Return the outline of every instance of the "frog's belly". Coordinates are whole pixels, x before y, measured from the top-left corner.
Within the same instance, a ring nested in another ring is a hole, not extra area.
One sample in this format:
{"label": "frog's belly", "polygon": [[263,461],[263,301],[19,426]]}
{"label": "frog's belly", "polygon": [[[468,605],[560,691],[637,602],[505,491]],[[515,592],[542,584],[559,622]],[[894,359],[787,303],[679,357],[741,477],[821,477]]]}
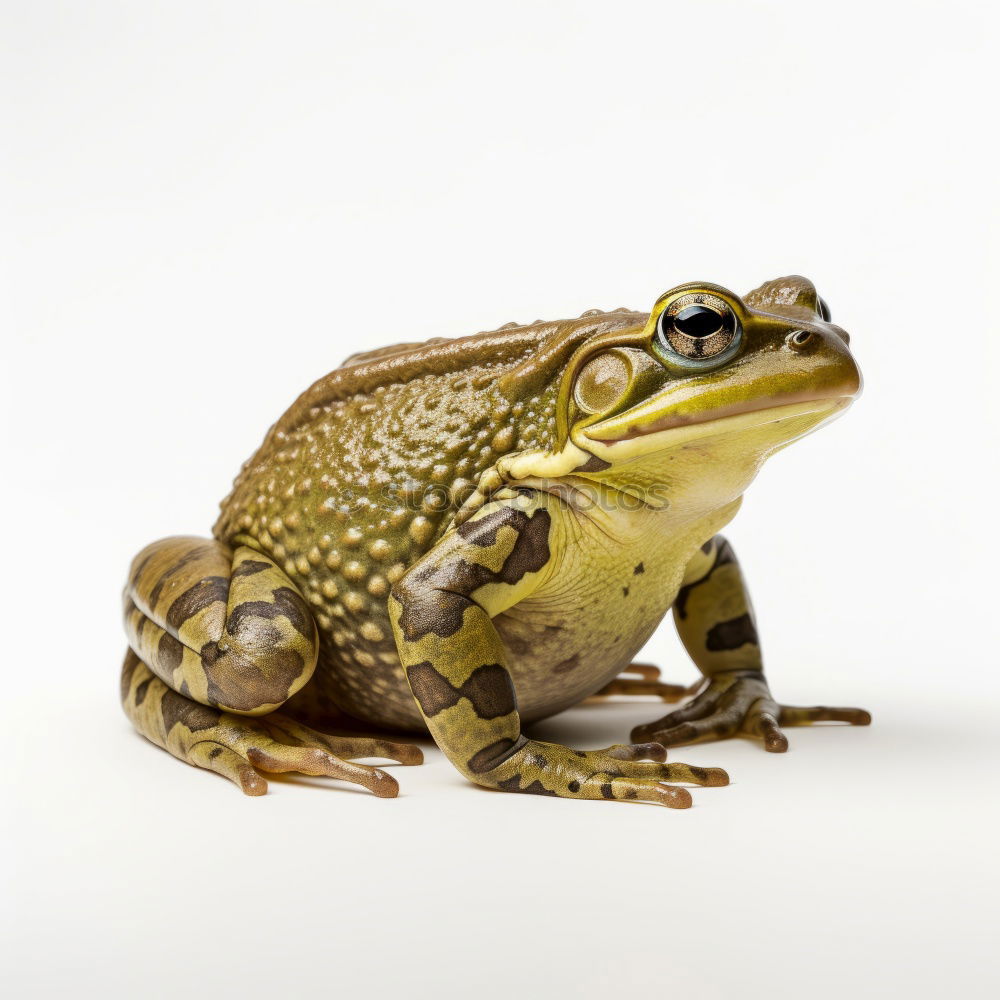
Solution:
{"label": "frog's belly", "polygon": [[638,579],[599,588],[571,608],[553,601],[524,602],[493,620],[509,653],[507,666],[513,678],[522,719],[529,721],[550,716],[584,700],[617,676],[633,659],[658,626],[675,597],[675,588],[653,587]]}
{"label": "frog's belly", "polygon": [[[616,677],[629,663],[653,633],[676,596],[688,552],[696,545],[688,540],[681,558],[673,547],[651,544],[647,533],[644,544],[617,545],[612,553],[591,546],[563,566],[554,583],[492,619],[508,652],[507,665],[515,687],[520,715],[526,721],[541,719],[575,705]],[[395,651],[385,608],[381,604],[369,611],[369,621],[377,610],[381,643],[366,643],[360,633],[346,646],[324,636],[318,670],[299,698],[325,697],[352,716],[376,725],[411,730],[427,729],[414,699]]]}
{"label": "frog's belly", "polygon": [[[633,563],[609,581],[606,574],[593,574],[593,582],[580,589],[572,585],[562,594],[527,599],[493,620],[508,652],[507,659],[523,720],[530,721],[550,716],[582,701],[620,673],[651,635],[672,603],[677,588],[658,574],[635,574]],[[426,729],[394,649],[387,642],[375,647],[339,648],[324,636],[318,668],[311,683],[296,697],[296,703],[316,702],[320,708],[330,704],[355,717],[375,725],[411,730]]]}

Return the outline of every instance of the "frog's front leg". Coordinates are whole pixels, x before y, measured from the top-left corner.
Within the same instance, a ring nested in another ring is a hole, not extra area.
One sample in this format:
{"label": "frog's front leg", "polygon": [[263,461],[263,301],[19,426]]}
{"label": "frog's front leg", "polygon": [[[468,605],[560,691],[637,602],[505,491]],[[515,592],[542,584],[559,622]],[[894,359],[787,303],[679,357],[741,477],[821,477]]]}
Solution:
{"label": "frog's front leg", "polygon": [[783,753],[789,745],[781,727],[833,721],[866,726],[871,720],[869,713],[858,708],[800,707],[781,705],[773,699],[765,678],[753,610],[738,563],[729,543],[720,535],[707,542],[691,560],[673,608],[675,622],[684,646],[709,683],[692,701],[655,722],[634,728],[631,738],[656,740],[669,747],[735,736],[746,736],[762,739],[766,750]]}
{"label": "frog's front leg", "polygon": [[124,618],[130,647],[123,666],[121,692],[123,707],[139,732],[183,761],[223,774],[250,795],[262,795],[268,786],[258,771],[326,775],[363,785],[381,797],[393,797],[399,789],[394,777],[377,768],[355,762],[349,758],[380,756],[419,764],[419,750],[368,738],[342,738],[315,731],[274,711],[309,680],[317,663],[318,634],[308,605],[282,570],[268,556],[242,545],[232,549],[215,540],[176,536],[150,545],[135,558],[124,593]]}
{"label": "frog's front leg", "polygon": [[536,590],[551,569],[550,536],[553,518],[538,494],[529,493],[489,504],[439,542],[393,588],[389,605],[398,649],[413,695],[437,744],[459,770],[476,783],[497,789],[577,798],[638,799],[680,808],[691,805],[690,792],[667,782],[719,785],[729,782],[724,771],[665,762],[666,751],[658,744],[621,745],[595,751],[583,751],[527,739],[522,735],[514,685],[506,667],[506,651],[491,619]]}

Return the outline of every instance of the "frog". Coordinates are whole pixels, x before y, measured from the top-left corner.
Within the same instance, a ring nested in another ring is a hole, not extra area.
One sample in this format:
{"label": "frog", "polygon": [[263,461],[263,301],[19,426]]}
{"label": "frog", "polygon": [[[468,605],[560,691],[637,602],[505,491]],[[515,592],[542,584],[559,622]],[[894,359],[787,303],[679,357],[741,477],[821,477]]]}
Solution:
{"label": "frog", "polygon": [[[137,732],[184,762],[224,776],[252,797],[267,792],[266,774],[288,772],[338,779],[390,798],[400,790],[389,766],[421,764],[424,752],[407,734],[429,735],[462,776],[489,789],[566,798],[643,802],[684,809],[692,804],[691,787],[727,785],[727,771],[666,759],[672,748],[738,736],[783,753],[789,727],[826,722],[868,725],[864,709],[785,705],[775,700],[765,675],[754,610],[733,548],[722,533],[767,458],[843,414],[861,392],[862,379],[845,333],[809,279],[793,275],[769,281],[741,297],[718,284],[687,281],[658,296],[650,310],[589,310],[574,319],[508,325],[469,336],[402,343],[356,354],[305,390],[269,431],[237,476],[209,537],[176,536],[155,541],[134,557],[122,598],[128,648],[121,673],[121,703]],[[621,700],[679,705],[609,748],[581,749],[533,738],[530,725],[583,703]],[[658,668],[634,659],[669,612],[701,679],[694,686],[665,682]]]}

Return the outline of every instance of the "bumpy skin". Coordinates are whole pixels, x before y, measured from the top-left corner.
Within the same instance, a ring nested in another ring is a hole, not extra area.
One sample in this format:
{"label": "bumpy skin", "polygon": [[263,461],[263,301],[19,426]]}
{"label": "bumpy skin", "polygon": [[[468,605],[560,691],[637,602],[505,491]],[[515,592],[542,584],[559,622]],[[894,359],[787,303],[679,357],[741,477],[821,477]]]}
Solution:
{"label": "bumpy skin", "polygon": [[[187,762],[222,773],[253,795],[266,789],[260,771],[295,770],[358,782],[380,795],[395,795],[397,782],[383,770],[353,760],[371,756],[418,764],[417,748],[356,733],[363,726],[428,731],[462,774],[487,787],[568,797],[648,800],[681,808],[692,801],[683,784],[724,785],[725,772],[665,761],[665,746],[736,735],[759,737],[770,751],[787,747],[780,726],[827,720],[867,723],[867,714],[855,709],[795,709],[773,702],[764,677],[752,611],[734,555],[718,531],[736,513],[743,492],[767,456],[840,413],[861,388],[844,332],[830,323],[812,284],[799,277],[768,283],[742,299],[715,285],[682,285],[661,297],[650,313],[593,311],[576,320],[508,327],[460,340],[398,345],[355,357],[307,390],[270,431],[224,501],[213,539],[174,538],[154,543],[135,558],[124,597],[129,646],[122,677],[122,703],[139,732]],[[670,702],[691,693],[632,660],[671,606],[681,638],[708,685],[692,702],[632,734],[637,743],[591,752],[529,740],[520,727],[591,697],[652,694]]]}

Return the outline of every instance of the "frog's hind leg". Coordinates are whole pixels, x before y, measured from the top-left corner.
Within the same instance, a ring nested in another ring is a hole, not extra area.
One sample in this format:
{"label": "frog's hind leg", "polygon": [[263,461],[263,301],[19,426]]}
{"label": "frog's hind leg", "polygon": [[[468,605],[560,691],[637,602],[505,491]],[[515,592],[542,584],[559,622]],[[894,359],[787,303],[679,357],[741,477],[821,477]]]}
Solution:
{"label": "frog's hind leg", "polygon": [[683,685],[671,684],[660,681],[661,672],[658,667],[646,664],[632,663],[623,670],[620,675],[592,695],[587,701],[605,701],[614,696],[638,697],[643,696],[654,696],[665,702],[673,702],[678,701],[692,693],[692,689]]}
{"label": "frog's hind leg", "polygon": [[[124,594],[125,623],[130,647],[122,671],[123,708],[141,734],[186,762],[221,773],[252,795],[263,794],[267,786],[259,771],[325,775],[360,784],[382,797],[396,796],[399,784],[385,771],[347,759],[373,755],[374,746],[327,736],[274,714],[275,710],[309,681],[317,663],[318,641],[315,623],[305,601],[279,567],[265,555],[242,545],[232,550],[217,541],[193,538],[173,538],[154,543],[136,557]],[[381,742],[378,755],[392,758],[392,746]]]}
{"label": "frog's hind leg", "polygon": [[222,774],[250,796],[266,794],[268,784],[259,772],[292,772],[336,778],[364,786],[380,797],[396,797],[399,783],[380,768],[354,762],[348,757],[393,756],[387,745],[374,754],[369,746],[349,745],[275,715],[252,718],[219,711],[177,693],[153,674],[131,649],[126,654],[122,675],[122,701],[125,711],[140,734],[187,763]]}

